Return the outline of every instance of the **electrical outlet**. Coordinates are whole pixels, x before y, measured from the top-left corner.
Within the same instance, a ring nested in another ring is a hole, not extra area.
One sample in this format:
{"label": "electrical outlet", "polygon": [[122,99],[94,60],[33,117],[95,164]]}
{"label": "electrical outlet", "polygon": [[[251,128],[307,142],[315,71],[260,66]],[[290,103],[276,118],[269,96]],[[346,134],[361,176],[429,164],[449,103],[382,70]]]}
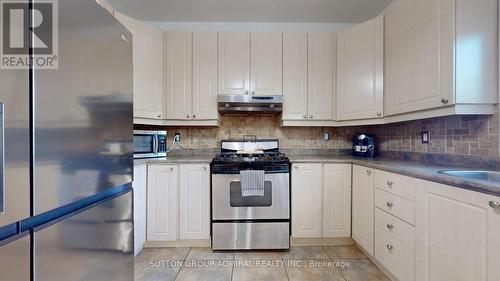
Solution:
{"label": "electrical outlet", "polygon": [[430,132],[428,131],[425,131],[421,132],[421,140],[422,144],[428,144],[430,141]]}
{"label": "electrical outlet", "polygon": [[330,135],[328,131],[327,133],[326,130],[323,134],[323,139],[324,141],[328,141],[330,139]]}

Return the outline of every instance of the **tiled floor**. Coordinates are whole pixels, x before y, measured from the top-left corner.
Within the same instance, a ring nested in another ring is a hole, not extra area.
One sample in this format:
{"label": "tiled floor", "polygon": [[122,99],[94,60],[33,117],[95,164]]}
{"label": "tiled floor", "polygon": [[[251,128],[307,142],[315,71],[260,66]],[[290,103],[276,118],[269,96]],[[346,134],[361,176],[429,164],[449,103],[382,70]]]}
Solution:
{"label": "tiled floor", "polygon": [[266,252],[258,251],[246,252],[214,252],[208,248],[165,248],[145,249],[135,258],[135,281],[204,281],[248,281],[252,280],[263,281],[391,281],[354,246],[316,246],[314,247],[293,247],[288,251]]}

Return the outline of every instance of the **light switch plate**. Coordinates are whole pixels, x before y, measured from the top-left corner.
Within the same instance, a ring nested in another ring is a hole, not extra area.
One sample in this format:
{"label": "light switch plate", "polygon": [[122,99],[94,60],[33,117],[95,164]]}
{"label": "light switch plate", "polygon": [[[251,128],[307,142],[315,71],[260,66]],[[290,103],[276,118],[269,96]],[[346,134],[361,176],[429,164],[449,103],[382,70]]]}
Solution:
{"label": "light switch plate", "polygon": [[430,132],[428,131],[425,131],[421,132],[421,140],[423,144],[428,144],[430,141]]}

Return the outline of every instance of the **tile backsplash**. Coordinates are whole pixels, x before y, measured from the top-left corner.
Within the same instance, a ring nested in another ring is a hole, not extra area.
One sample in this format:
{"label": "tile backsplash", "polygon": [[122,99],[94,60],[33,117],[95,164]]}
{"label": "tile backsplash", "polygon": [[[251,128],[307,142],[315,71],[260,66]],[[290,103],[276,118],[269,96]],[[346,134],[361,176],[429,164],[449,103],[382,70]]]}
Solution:
{"label": "tile backsplash", "polygon": [[[220,127],[161,127],[169,132],[169,143],[176,131],[181,133],[181,145],[186,148],[199,149],[219,148],[221,139],[240,139],[247,135],[254,135],[261,139],[266,138],[276,138],[280,140],[280,147],[284,149],[350,149],[352,136],[361,132],[372,134],[376,137],[381,151],[396,151],[474,156],[493,158],[499,158],[499,126],[498,115],[486,116],[471,115],[465,116],[450,116],[382,125],[334,128],[330,127],[280,127],[281,116],[257,115],[223,115],[221,118]],[[421,144],[421,131],[430,131],[430,144]],[[327,132],[331,135],[328,141],[323,140],[323,132]],[[136,125],[136,128],[149,128],[151,127]]]}

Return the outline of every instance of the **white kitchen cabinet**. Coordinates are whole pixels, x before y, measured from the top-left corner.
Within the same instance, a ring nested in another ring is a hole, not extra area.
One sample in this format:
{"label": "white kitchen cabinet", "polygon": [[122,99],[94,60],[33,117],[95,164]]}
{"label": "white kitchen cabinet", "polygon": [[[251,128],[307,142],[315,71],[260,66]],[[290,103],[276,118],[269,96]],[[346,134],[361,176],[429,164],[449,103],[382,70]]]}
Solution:
{"label": "white kitchen cabinet", "polygon": [[372,169],[355,165],[353,166],[352,187],[352,238],[368,253],[373,256],[374,254],[374,170]]}
{"label": "white kitchen cabinet", "polygon": [[308,101],[307,82],[308,73],[307,72],[307,33],[283,33],[283,111],[282,116],[283,120],[307,120],[308,114],[308,109],[307,105]]}
{"label": "white kitchen cabinet", "polygon": [[308,119],[313,120],[334,120],[335,113],[334,110],[335,106],[334,91],[336,42],[336,38],[335,34],[327,32],[308,33]]}
{"label": "white kitchen cabinet", "polygon": [[481,113],[482,105],[497,103],[498,67],[491,61],[498,61],[498,0],[475,1],[455,0],[399,0],[392,3],[387,9],[385,15],[385,114],[391,115],[450,106],[469,106],[468,114]]}
{"label": "white kitchen cabinet", "polygon": [[177,239],[178,209],[178,167],[175,165],[148,165],[148,185],[147,200],[147,241],[173,241]]}
{"label": "white kitchen cabinet", "polygon": [[283,54],[283,37],[282,33],[274,32],[255,32],[251,34],[251,52],[250,56],[251,60],[250,64],[251,68],[251,78],[250,87],[252,95],[283,95]]}
{"label": "white kitchen cabinet", "polygon": [[169,31],[164,34],[164,52],[166,57],[165,64],[165,83],[164,81],[166,100],[166,119],[182,120],[186,119],[188,120],[192,118],[192,32]]}
{"label": "white kitchen cabinet", "polygon": [[162,50],[162,31],[146,23],[134,19],[115,11],[114,14],[117,19],[124,24],[127,29],[133,34],[133,114],[136,118],[159,119],[165,118],[164,109],[163,74],[163,70],[162,59],[163,55]]}
{"label": "white kitchen cabinet", "polygon": [[180,208],[179,239],[183,240],[196,239],[209,239],[210,235],[210,173],[208,164],[182,164],[179,166],[180,186]]}
{"label": "white kitchen cabinet", "polygon": [[213,120],[218,119],[217,102],[217,32],[193,32],[193,70],[192,107],[192,119],[197,120]]}
{"label": "white kitchen cabinet", "polygon": [[246,32],[220,32],[218,35],[218,94],[249,94],[250,86],[250,33]]}
{"label": "white kitchen cabinet", "polygon": [[323,238],[342,238],[351,236],[351,174],[352,164],[325,164],[323,171]]}
{"label": "white kitchen cabinet", "polygon": [[282,58],[283,45],[282,33],[264,32],[257,32],[253,33],[243,32],[220,32],[218,42],[218,73],[219,77],[218,94],[277,95],[282,95],[282,83],[283,79],[282,70],[283,65]]}
{"label": "white kitchen cabinet", "polygon": [[134,168],[134,176],[132,184],[133,188],[133,199],[134,221],[134,255],[137,255],[143,248],[144,244],[146,241],[146,230],[147,208],[147,165],[135,165]]}
{"label": "white kitchen cabinet", "polygon": [[500,208],[494,208],[500,201],[500,197],[485,194],[434,183],[427,182],[417,188],[416,235],[416,269],[417,275],[416,280],[423,281],[462,280],[475,280],[480,281],[499,280],[500,272]]}
{"label": "white kitchen cabinet", "polygon": [[383,116],[383,60],[384,56],[383,35],[384,24],[383,17],[378,17],[369,21],[357,25],[347,30],[340,32],[337,36],[337,78],[336,82],[337,88],[337,120],[354,120],[375,118],[379,118]]}
{"label": "white kitchen cabinet", "polygon": [[292,195],[292,237],[297,238],[318,238],[322,236],[322,164],[315,163],[311,164],[307,163],[298,163],[292,165]]}

